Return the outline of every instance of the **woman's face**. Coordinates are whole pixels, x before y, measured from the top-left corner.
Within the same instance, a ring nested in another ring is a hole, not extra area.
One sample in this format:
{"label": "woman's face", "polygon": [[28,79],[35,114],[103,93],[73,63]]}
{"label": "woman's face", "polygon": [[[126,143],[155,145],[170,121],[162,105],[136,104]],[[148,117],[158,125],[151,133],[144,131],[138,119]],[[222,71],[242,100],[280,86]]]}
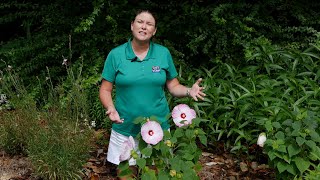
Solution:
{"label": "woman's face", "polygon": [[149,41],[154,34],[155,36],[156,31],[155,20],[153,16],[149,13],[147,12],[143,12],[139,14],[138,14],[135,19],[131,24],[131,29],[134,39],[138,40],[139,41]]}

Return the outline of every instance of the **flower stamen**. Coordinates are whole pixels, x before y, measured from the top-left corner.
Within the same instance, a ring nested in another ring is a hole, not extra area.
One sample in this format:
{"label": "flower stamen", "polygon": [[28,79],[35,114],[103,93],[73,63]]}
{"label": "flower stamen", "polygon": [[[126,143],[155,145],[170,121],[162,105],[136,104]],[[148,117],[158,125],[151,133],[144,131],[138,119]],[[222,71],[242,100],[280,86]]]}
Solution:
{"label": "flower stamen", "polygon": [[154,134],[153,130],[149,130],[148,134],[151,136]]}

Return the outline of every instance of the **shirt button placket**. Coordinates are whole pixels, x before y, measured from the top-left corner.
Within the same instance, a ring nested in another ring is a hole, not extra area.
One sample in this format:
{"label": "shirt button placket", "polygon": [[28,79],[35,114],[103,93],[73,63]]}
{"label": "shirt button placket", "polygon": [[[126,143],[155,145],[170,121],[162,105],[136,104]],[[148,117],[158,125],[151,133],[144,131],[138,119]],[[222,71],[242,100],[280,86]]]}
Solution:
{"label": "shirt button placket", "polygon": [[144,72],[145,68],[144,65],[144,61],[141,62],[142,64],[141,68],[142,72],[143,77],[145,74],[145,70]]}

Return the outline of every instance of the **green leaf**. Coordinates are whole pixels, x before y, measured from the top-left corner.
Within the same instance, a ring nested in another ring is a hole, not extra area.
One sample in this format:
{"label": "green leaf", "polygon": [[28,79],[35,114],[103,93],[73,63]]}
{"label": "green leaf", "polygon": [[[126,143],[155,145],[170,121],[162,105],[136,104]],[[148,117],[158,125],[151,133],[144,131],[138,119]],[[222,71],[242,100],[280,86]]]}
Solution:
{"label": "green leaf", "polygon": [[199,178],[196,173],[192,168],[191,170],[185,171],[184,170],[183,176],[183,180],[199,180]]}
{"label": "green leaf", "polygon": [[181,128],[177,128],[174,133],[173,137],[178,138],[184,136],[183,129]]}
{"label": "green leaf", "polygon": [[272,123],[273,127],[274,127],[278,129],[281,128],[281,124],[278,122],[274,122]]}
{"label": "green leaf", "polygon": [[146,119],[143,117],[138,117],[134,119],[133,123],[136,124],[142,124],[146,122]]}
{"label": "green leaf", "polygon": [[280,152],[282,152],[287,153],[286,146],[284,145],[279,145],[278,149],[276,149]]}
{"label": "green leaf", "polygon": [[316,142],[320,142],[320,137],[318,133],[314,130],[310,130],[309,136],[310,135],[312,140]]}
{"label": "green leaf", "polygon": [[277,164],[277,168],[280,174],[281,173],[283,172],[287,169],[288,165],[288,164],[282,161],[279,161]]}
{"label": "green leaf", "polygon": [[285,137],[284,133],[282,131],[278,131],[275,135],[276,138],[279,139],[283,140]]}
{"label": "green leaf", "polygon": [[188,129],[186,131],[186,136],[188,139],[192,139],[194,136],[194,130]]}
{"label": "green leaf", "polygon": [[295,155],[299,154],[301,152],[301,148],[293,145],[291,144],[290,144],[287,149],[288,151],[289,156],[290,158],[294,156]]}
{"label": "green leaf", "polygon": [[145,148],[140,152],[147,157],[150,157],[152,154],[152,147],[147,147]]}
{"label": "green leaf", "polygon": [[301,126],[301,122],[300,121],[295,121],[292,125],[292,127],[295,131],[296,130],[300,131]]}
{"label": "green leaf", "polygon": [[152,170],[149,169],[148,171],[142,174],[141,179],[142,180],[157,180],[155,173],[155,172],[156,171]]}
{"label": "green leaf", "polygon": [[272,123],[271,120],[267,120],[269,121],[266,121],[265,126],[268,132],[272,131],[273,129]]}
{"label": "green leaf", "polygon": [[128,169],[122,171],[122,169],[119,175],[121,177],[128,176],[132,175],[133,172],[132,171],[129,167]]}
{"label": "green leaf", "polygon": [[200,141],[203,145],[207,146],[207,137],[204,135],[200,135],[198,136],[200,140]]}
{"label": "green leaf", "polygon": [[293,175],[297,175],[295,168],[294,169],[293,165],[288,165],[287,167],[287,171]]}
{"label": "green leaf", "polygon": [[272,161],[275,160],[273,159],[277,157],[276,156],[274,152],[273,151],[269,151],[268,154],[269,159]]}
{"label": "green leaf", "polygon": [[129,168],[129,164],[128,161],[125,161],[121,162],[118,166],[118,168],[122,171],[123,171]]}
{"label": "green leaf", "polygon": [[305,139],[301,137],[296,137],[296,142],[297,142],[299,146],[301,146],[305,143]]}
{"label": "green leaf", "polygon": [[295,157],[293,161],[295,161],[295,163],[297,167],[301,174],[305,172],[309,167],[311,164],[309,161],[305,160],[304,159],[300,157]]}
{"label": "green leaf", "polygon": [[307,145],[308,146],[313,150],[317,148],[317,146],[315,142],[311,140],[308,140],[305,142]]}
{"label": "green leaf", "polygon": [[138,147],[140,150],[145,148],[149,145],[141,138],[140,138]]}
{"label": "green leaf", "polygon": [[164,138],[166,139],[170,139],[171,138],[171,134],[170,131],[166,130],[164,130]]}
{"label": "green leaf", "polygon": [[166,173],[166,172],[161,170],[158,175],[158,180],[170,180],[169,175],[168,177],[168,173]]}
{"label": "green leaf", "polygon": [[137,158],[136,163],[139,167],[139,168],[143,169],[144,168],[146,164],[146,160],[142,158],[139,159],[138,160]]}
{"label": "green leaf", "polygon": [[316,146],[318,147],[314,147],[316,148],[312,149],[311,154],[313,154],[313,157],[314,155],[316,159],[319,160],[320,160],[320,147]]}
{"label": "green leaf", "polygon": [[178,157],[176,155],[176,157],[169,159],[169,162],[171,166],[171,169],[175,169],[176,171],[180,171],[184,165],[183,161]]}
{"label": "green leaf", "polygon": [[195,157],[191,154],[187,153],[183,155],[183,158],[186,160],[191,160]]}

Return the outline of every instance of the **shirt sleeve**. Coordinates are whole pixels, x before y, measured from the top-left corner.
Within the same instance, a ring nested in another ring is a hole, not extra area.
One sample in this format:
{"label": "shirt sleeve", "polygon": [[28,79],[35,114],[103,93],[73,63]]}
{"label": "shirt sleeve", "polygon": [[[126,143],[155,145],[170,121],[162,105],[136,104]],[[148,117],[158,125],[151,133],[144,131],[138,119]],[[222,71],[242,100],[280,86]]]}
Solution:
{"label": "shirt sleeve", "polygon": [[116,63],[114,56],[114,53],[112,53],[112,50],[108,55],[106,60],[104,64],[104,68],[102,74],[102,78],[112,83],[114,83],[116,75],[117,68]]}
{"label": "shirt sleeve", "polygon": [[168,65],[168,69],[166,73],[167,73],[166,75],[168,80],[170,80],[176,77],[178,74],[173,61],[171,54],[169,50],[167,50],[167,57]]}

